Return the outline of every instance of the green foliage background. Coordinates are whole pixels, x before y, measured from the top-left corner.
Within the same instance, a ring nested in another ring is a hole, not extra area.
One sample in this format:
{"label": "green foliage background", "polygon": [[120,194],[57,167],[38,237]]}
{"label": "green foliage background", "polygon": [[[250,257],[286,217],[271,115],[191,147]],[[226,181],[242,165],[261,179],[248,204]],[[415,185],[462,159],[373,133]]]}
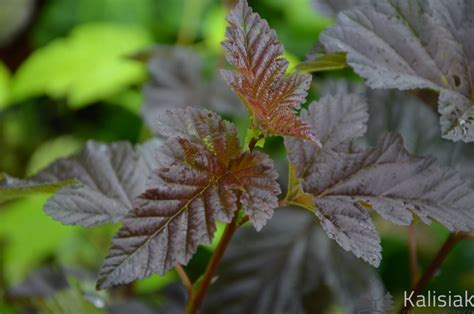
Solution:
{"label": "green foliage background", "polygon": [[[20,177],[31,175],[57,158],[74,152],[88,139],[104,141],[128,140],[135,143],[148,138],[150,134],[140,118],[141,84],[147,80],[146,63],[129,57],[155,44],[193,46],[204,58],[210,67],[222,64],[222,50],[219,44],[224,37],[225,19],[230,1],[204,0],[57,0],[33,1],[2,0],[0,6],[0,171]],[[7,298],[6,290],[24,280],[34,270],[47,265],[58,264],[95,270],[99,267],[110,245],[110,239],[117,226],[110,226],[87,229],[61,226],[43,213],[42,206],[49,196],[45,195],[0,203],[0,313],[19,313],[27,307],[43,308],[45,312],[58,312],[58,303],[35,300],[16,302]],[[286,49],[286,55],[295,66],[317,42],[318,34],[334,21],[318,15],[311,7],[309,0],[257,0],[249,3],[276,30]],[[406,229],[380,221],[378,225],[383,237],[383,262],[379,270],[388,291],[396,297],[409,288],[409,277]],[[438,292],[474,290],[474,245],[463,242],[455,249],[431,284]],[[439,226],[428,227],[417,223],[419,256],[422,266],[429,262],[448,234]],[[159,299],[159,294],[152,293],[177,278],[173,272],[162,278],[156,276],[137,282],[134,286],[134,293]],[[213,246],[200,249],[187,268],[193,278],[197,278],[204,268]],[[276,159],[285,157],[281,141],[271,139],[264,146]],[[317,75],[323,78],[329,76],[355,78],[349,70]],[[79,301],[73,289],[61,296],[65,303]],[[246,129],[245,123],[238,123],[243,134]]]}

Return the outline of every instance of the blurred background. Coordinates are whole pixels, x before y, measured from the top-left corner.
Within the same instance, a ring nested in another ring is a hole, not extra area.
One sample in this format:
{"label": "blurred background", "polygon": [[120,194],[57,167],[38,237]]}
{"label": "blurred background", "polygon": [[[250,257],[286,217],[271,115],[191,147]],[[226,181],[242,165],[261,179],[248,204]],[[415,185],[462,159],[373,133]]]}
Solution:
{"label": "blurred background", "polygon": [[[173,79],[190,84],[196,81],[220,80],[215,70],[226,65],[220,43],[224,39],[225,17],[233,1],[199,0],[0,0],[0,172],[23,178],[34,174],[57,158],[76,152],[88,138],[104,142],[123,140],[138,143],[152,137],[151,122],[142,118],[143,113],[153,111],[151,102],[165,102],[157,88],[177,88]],[[41,208],[49,195],[39,195],[0,203],[0,313],[93,313],[99,308],[115,313],[128,308],[115,305],[128,300],[144,300],[149,304],[157,305],[168,302],[167,293],[180,302],[179,292],[169,292],[170,284],[177,280],[173,271],[164,277],[153,276],[117,290],[96,292],[94,288],[95,276],[110,245],[110,239],[119,226],[113,225],[88,229],[64,226],[45,215]],[[332,19],[319,15],[308,0],[259,0],[248,2],[276,31],[284,45],[291,67],[301,62],[316,43],[320,32],[333,23]],[[377,270],[386,288],[399,304],[402,293],[410,287],[407,229],[376,220],[383,242],[383,259],[381,267]],[[461,242],[450,255],[430,285],[438,293],[474,291],[474,244]],[[436,225],[430,227],[416,223],[419,261],[422,268],[428,264],[448,235],[447,231]],[[241,134],[245,134],[248,122],[237,100],[222,101],[230,95],[222,95],[218,100],[204,98],[200,101],[236,123]],[[201,247],[186,269],[194,280],[202,273],[214,248]],[[268,140],[264,147],[281,166],[281,177],[285,177],[285,154],[281,139]],[[319,81],[335,78],[358,80],[349,69],[316,75]],[[338,313],[344,310],[335,299],[324,308],[327,313]],[[180,66],[200,72],[193,80]],[[184,54],[167,46],[187,47]],[[145,309],[135,304],[134,312],[145,313]],[[181,93],[185,93],[195,86],[183,85]],[[181,101],[196,101],[192,93]],[[312,99],[319,97],[316,89],[310,93]],[[90,302],[83,306],[77,307],[81,302]],[[151,313],[160,312],[146,307]]]}

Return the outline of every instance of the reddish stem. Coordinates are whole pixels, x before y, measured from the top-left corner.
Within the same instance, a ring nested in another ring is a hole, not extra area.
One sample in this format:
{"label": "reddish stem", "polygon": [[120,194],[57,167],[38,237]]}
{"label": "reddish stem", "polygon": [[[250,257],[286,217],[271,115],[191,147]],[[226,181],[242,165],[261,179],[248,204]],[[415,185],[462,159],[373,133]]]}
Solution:
{"label": "reddish stem", "polygon": [[248,147],[250,152],[252,152],[259,140],[260,141],[265,136],[261,135],[257,137],[253,137],[250,141]]}
{"label": "reddish stem", "polygon": [[[457,243],[466,238],[466,233],[452,233],[447,239],[442,246],[434,259],[428,267],[413,289],[413,295],[410,294],[413,300],[426,288],[433,277],[441,265]],[[401,309],[400,314],[409,313],[412,307],[410,302],[407,302],[406,306]]]}
{"label": "reddish stem", "polygon": [[202,280],[198,286],[197,290],[192,295],[188,303],[186,310],[186,314],[196,314],[198,313],[208,289],[209,289],[213,276],[222,257],[234,233],[238,229],[239,225],[237,221],[237,215],[235,215],[231,223],[227,225],[220,241],[209,263],[203,276]]}
{"label": "reddish stem", "polygon": [[248,215],[245,215],[240,221],[238,225],[238,227],[240,227],[249,221],[250,219]]}

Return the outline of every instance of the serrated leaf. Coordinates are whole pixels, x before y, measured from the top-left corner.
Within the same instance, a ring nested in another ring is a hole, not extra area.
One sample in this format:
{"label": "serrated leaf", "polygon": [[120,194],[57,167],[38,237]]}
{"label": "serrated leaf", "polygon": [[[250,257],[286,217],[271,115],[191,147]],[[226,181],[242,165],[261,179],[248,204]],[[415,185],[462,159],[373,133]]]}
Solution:
{"label": "serrated leaf", "polygon": [[379,1],[371,0],[366,5],[345,11],[338,16],[337,24],[323,33],[320,39],[328,52],[344,51],[348,53],[348,62],[358,74],[367,79],[367,84],[374,88],[385,88],[410,89],[423,88],[434,89],[440,93],[438,110],[441,114],[441,126],[444,137],[455,141],[461,140],[469,142],[474,140],[474,125],[472,121],[474,114],[472,75],[472,66],[474,58],[474,50],[470,48],[474,22],[471,17],[474,13],[474,5],[468,0],[443,1],[399,0],[391,1],[387,0]]}
{"label": "serrated leaf", "polygon": [[369,117],[367,111],[367,104],[363,96],[355,94],[340,94],[334,96],[328,95],[315,102],[310,105],[308,110],[301,110],[301,118],[308,123],[312,124],[318,134],[320,134],[323,149],[316,145],[309,145],[303,141],[293,140],[290,138],[285,138],[285,144],[287,148],[289,159],[298,168],[297,176],[304,179],[309,169],[304,170],[300,169],[300,165],[307,165],[309,166],[315,162],[317,157],[324,153],[328,152],[337,147],[348,144],[354,138],[364,135],[367,129],[366,124]]}
{"label": "serrated leaf", "polygon": [[160,115],[167,110],[182,107],[193,106],[211,109],[223,113],[228,113],[240,115],[242,112],[239,99],[219,77],[213,77],[209,80],[203,79],[203,66],[201,58],[192,50],[184,48],[158,47],[151,51],[148,67],[150,76],[150,80],[143,88],[144,98],[142,110],[142,115],[145,121],[148,125],[155,133],[159,133],[156,129],[156,122]]}
{"label": "serrated leaf", "polygon": [[306,72],[319,72],[326,71],[339,70],[343,69],[347,67],[346,58],[346,53],[336,52],[337,53],[323,54],[316,54],[311,58],[300,64],[296,67],[301,71]]}
{"label": "serrated leaf", "polygon": [[454,167],[466,179],[471,181],[474,176],[474,164],[471,157],[474,153],[474,143],[456,143],[440,138],[439,116],[419,98],[401,91],[393,90],[373,90],[359,83],[350,82],[343,80],[327,80],[318,86],[318,91],[323,94],[355,93],[360,94],[367,98],[369,107],[370,118],[368,122],[368,131],[362,141],[365,145],[371,146],[376,145],[380,135],[389,132],[398,132],[403,138],[406,149],[412,154],[423,156],[433,156],[444,165]]}
{"label": "serrated leaf", "polygon": [[320,146],[308,145],[302,141],[293,141],[289,139],[285,139],[285,144],[288,150],[289,160],[295,164],[289,164],[289,182],[288,193],[286,200],[294,204],[305,208],[314,212],[314,203],[303,190],[300,178],[304,178],[307,174],[308,169],[301,171],[294,165],[301,164],[311,165],[319,155],[341,145],[347,145],[353,137],[362,136],[366,130],[366,123],[368,119],[367,104],[362,96],[354,94],[339,94],[334,96],[328,96],[321,98],[319,102],[314,104],[309,107],[309,111],[302,110],[301,114],[301,118],[313,125],[317,133],[320,134],[324,150],[321,150]]}
{"label": "serrated leaf", "polygon": [[[381,260],[379,236],[368,213],[368,209],[373,209],[384,218],[397,224],[408,225],[412,219],[412,213],[416,213],[426,224],[434,219],[452,231],[469,230],[474,227],[474,212],[471,205],[474,200],[474,191],[469,187],[469,183],[461,178],[454,170],[443,167],[432,158],[416,158],[409,155],[404,148],[402,139],[398,135],[390,134],[384,136],[374,148],[363,150],[350,146],[350,140],[363,134],[366,128],[365,123],[367,119],[366,106],[361,106],[359,110],[349,114],[343,110],[327,110],[325,106],[335,107],[344,106],[344,102],[312,103],[308,113],[303,112],[302,117],[310,123],[314,123],[322,137],[323,148],[292,138],[285,139],[289,160],[297,169],[298,177],[303,179],[302,190],[313,195],[316,209],[316,213],[329,236],[334,239],[345,249],[377,266]],[[355,123],[341,124],[340,128],[335,128],[339,119],[359,121]],[[323,111],[336,113],[334,115],[324,114]],[[354,98],[348,97],[346,102]],[[326,124],[321,122],[325,118]]]}
{"label": "serrated leaf", "polygon": [[169,110],[164,111],[156,123],[156,130],[162,135],[169,138],[178,137],[186,138],[195,143],[202,145],[212,153],[216,155],[217,159],[222,163],[224,167],[228,167],[230,161],[238,157],[241,152],[238,136],[234,125],[228,121],[224,121],[215,113],[211,111],[194,109],[189,107],[185,109]]}
{"label": "serrated leaf", "polygon": [[279,177],[274,167],[273,161],[266,154],[259,152],[244,152],[241,156],[234,161],[230,167],[230,172],[236,181],[232,184],[236,186],[241,192],[240,201],[244,208],[244,211],[249,217],[257,231],[261,229],[265,224],[267,220],[271,218],[273,214],[273,209],[278,207],[278,200],[276,196],[281,193],[280,187],[276,180]]}
{"label": "serrated leaf", "polygon": [[134,61],[125,59],[125,55],[139,49],[143,49],[151,43],[150,35],[142,28],[136,26],[107,23],[91,23],[77,26],[67,38],[56,39],[45,46],[35,51],[20,67],[13,78],[11,89],[11,96],[14,101],[22,101],[28,98],[40,96],[45,94],[53,98],[66,98],[71,106],[76,108],[85,106],[95,101],[105,99],[114,95],[130,85],[140,83],[145,77],[145,72],[142,65]]}
{"label": "serrated leaf", "polygon": [[228,314],[247,313],[251,314],[276,313],[322,313],[329,303],[335,299],[347,313],[359,313],[369,292],[376,296],[385,293],[376,272],[366,264],[345,252],[327,238],[310,213],[293,208],[279,210],[265,228],[259,234],[247,227],[239,230],[230,244],[219,266],[215,281],[206,297],[203,312],[211,314]]}
{"label": "serrated leaf", "polygon": [[364,135],[367,129],[366,124],[369,118],[367,111],[367,104],[366,100],[363,96],[355,94],[341,94],[332,96],[326,96],[322,98],[317,102],[313,102],[309,110],[302,110],[301,118],[311,124],[320,135],[321,141],[324,145],[324,150],[329,150],[349,142],[354,138]]}
{"label": "serrated leaf", "polygon": [[49,199],[44,208],[49,215],[65,224],[89,226],[118,221],[132,209],[132,200],[145,190],[146,180],[152,169],[159,166],[154,154],[160,143],[158,140],[152,140],[134,149],[129,143],[121,142],[108,145],[89,141],[81,152],[68,158],[61,158],[30,179],[23,180],[8,178],[0,184],[0,196],[18,196],[44,192],[57,193]]}
{"label": "serrated leaf", "polygon": [[189,107],[185,110],[168,111],[160,118],[158,129],[165,136],[170,137],[160,150],[167,164],[154,172],[149,182],[148,190],[137,199],[135,208],[131,214],[123,220],[124,224],[114,239],[110,254],[106,259],[97,286],[103,288],[149,276],[153,273],[163,274],[179,263],[186,264],[197,249],[199,244],[210,244],[216,228],[216,220],[229,223],[237,210],[239,202],[257,230],[260,229],[271,216],[274,208],[278,207],[279,186],[276,180],[277,174],[269,157],[261,152],[241,152],[235,127],[231,124],[221,120],[217,114],[206,110],[197,110]]}
{"label": "serrated leaf", "polygon": [[316,209],[315,214],[319,219],[323,228],[329,237],[335,240],[344,250],[352,252],[355,256],[360,257],[372,265],[378,267],[382,258],[381,253],[380,237],[370,216],[367,209],[363,206],[362,201],[355,198],[333,197],[327,198],[323,197],[314,200]]}
{"label": "serrated leaf", "polygon": [[229,63],[236,67],[236,71],[221,70],[223,77],[232,88],[243,100],[258,125],[266,134],[293,136],[317,142],[315,135],[309,125],[303,122],[295,115],[294,110],[298,109],[305,100],[312,76],[304,74],[285,75],[288,65],[288,61],[282,57],[284,47],[279,43],[275,32],[269,28],[268,23],[257,14],[253,12],[245,0],[240,0],[227,18],[229,25],[226,30],[227,40],[222,44],[226,52],[226,58]]}

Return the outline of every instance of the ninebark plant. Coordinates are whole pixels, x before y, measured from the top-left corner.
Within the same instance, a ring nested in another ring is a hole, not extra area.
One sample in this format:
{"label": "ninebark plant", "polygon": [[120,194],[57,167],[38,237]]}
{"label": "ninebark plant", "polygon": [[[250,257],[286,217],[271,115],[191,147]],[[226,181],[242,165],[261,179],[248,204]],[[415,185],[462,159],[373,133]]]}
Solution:
{"label": "ninebark plant", "polygon": [[[79,154],[57,161],[30,179],[20,180],[4,175],[0,188],[3,197],[13,197],[33,192],[56,191],[45,206],[46,213],[61,223],[89,227],[118,221],[123,225],[113,239],[109,255],[105,259],[97,284],[99,289],[132,282],[156,273],[162,275],[175,267],[189,293],[187,313],[198,313],[221,258],[235,231],[249,221],[256,230],[263,229],[277,208],[290,206],[306,209],[320,222],[327,235],[343,248],[376,267],[381,261],[380,236],[370,216],[372,212],[395,224],[411,225],[414,214],[427,224],[434,220],[454,232],[469,232],[474,226],[474,192],[470,183],[453,169],[443,166],[433,158],[413,157],[405,149],[401,136],[395,133],[378,134],[379,141],[371,148],[356,145],[353,140],[366,134],[369,117],[367,99],[358,93],[339,93],[321,98],[302,110],[312,79],[310,74],[288,73],[288,61],[282,57],[283,47],[267,23],[242,0],[229,14],[224,49],[232,70],[222,70],[222,76],[247,109],[252,124],[246,147],[241,147],[235,126],[212,111],[195,107],[163,109],[152,122],[155,130],[165,141],[154,139],[135,147],[127,143],[102,144],[90,141]],[[314,67],[317,63],[337,60],[335,68],[344,67],[346,61],[374,87],[421,88],[441,88],[442,124],[448,138],[468,140],[472,138],[465,117],[468,110],[460,111],[453,102],[460,99],[465,102],[471,90],[465,85],[464,76],[453,75],[436,77],[436,73],[419,74],[402,60],[405,56],[388,48],[392,43],[381,42],[394,32],[382,32],[382,20],[393,22],[396,35],[405,32],[399,16],[409,18],[420,13],[431,24],[444,24],[449,32],[451,26],[440,21],[443,1],[429,1],[419,7],[423,12],[414,12],[409,0],[361,2],[364,7],[340,15],[337,25],[323,34],[322,41],[328,54],[306,63],[301,69]],[[187,264],[200,245],[211,243],[216,229],[216,220],[228,224],[202,278],[191,283],[182,265]],[[281,197],[278,175],[271,158],[259,149],[257,143],[271,136],[283,136],[289,163],[289,180],[286,195]],[[435,37],[423,38],[433,59],[441,56],[432,52],[441,46],[429,44]],[[362,15],[374,20],[372,25],[366,25]],[[416,46],[410,40],[400,45]],[[454,105],[446,107],[445,103],[452,100]],[[430,26],[416,25],[427,31]],[[468,2],[454,1],[458,6]],[[443,67],[435,71],[451,71]],[[453,112],[463,117],[453,117]]]}

